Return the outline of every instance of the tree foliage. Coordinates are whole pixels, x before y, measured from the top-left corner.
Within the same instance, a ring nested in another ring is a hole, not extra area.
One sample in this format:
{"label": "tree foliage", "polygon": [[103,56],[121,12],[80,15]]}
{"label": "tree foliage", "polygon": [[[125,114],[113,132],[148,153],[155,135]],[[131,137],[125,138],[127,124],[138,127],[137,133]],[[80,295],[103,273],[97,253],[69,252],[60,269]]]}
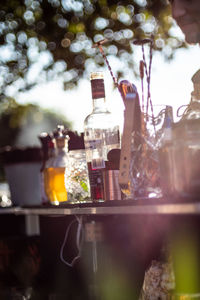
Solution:
{"label": "tree foliage", "polygon": [[60,114],[54,113],[50,111],[45,110],[38,106],[33,104],[25,104],[27,105],[18,104],[13,98],[8,100],[1,102],[0,117],[0,126],[1,130],[0,143],[0,149],[8,145],[12,147],[16,147],[40,145],[38,137],[41,132],[46,132],[50,133],[56,128],[58,124],[64,125],[66,128],[71,129],[71,123],[67,121],[65,117]]}
{"label": "tree foliage", "polygon": [[[162,52],[168,58],[172,57],[174,50],[185,46],[183,42],[172,35],[170,29],[173,25],[173,21],[170,15],[170,9],[165,0],[47,0],[11,0],[0,2],[0,85],[2,98],[6,93],[8,87],[14,83],[18,90],[28,89],[38,82],[53,79],[61,74],[66,88],[72,87],[87,71],[92,65],[101,66],[105,63],[98,49],[92,47],[94,43],[107,38],[107,42],[102,46],[107,56],[113,55],[119,59],[126,61],[128,67],[134,68],[133,62],[134,52],[132,45],[134,39],[152,38],[154,42],[154,49]],[[119,69],[117,76],[123,75],[123,70]]]}

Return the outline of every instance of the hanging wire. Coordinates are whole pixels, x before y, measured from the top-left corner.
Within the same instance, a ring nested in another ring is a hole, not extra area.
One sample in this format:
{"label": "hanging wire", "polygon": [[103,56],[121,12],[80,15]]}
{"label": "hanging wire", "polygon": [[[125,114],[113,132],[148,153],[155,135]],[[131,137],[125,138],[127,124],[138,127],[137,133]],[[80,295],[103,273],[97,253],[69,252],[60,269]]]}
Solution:
{"label": "hanging wire", "polygon": [[[63,263],[70,267],[73,267],[75,263],[81,256],[82,247],[83,241],[83,222],[82,217],[78,217],[76,216],[75,215],[76,219],[71,221],[71,222],[68,226],[66,230],[65,235],[62,246],[61,247],[60,254],[60,258]],[[70,230],[75,223],[76,223],[78,222],[77,232],[76,237],[76,246],[78,250],[78,252],[77,256],[74,257],[71,262],[66,261],[63,254],[65,246],[66,246],[68,237]]]}
{"label": "hanging wire", "polygon": [[[112,78],[115,86],[117,87],[119,92],[122,97],[122,98],[124,102],[126,93],[122,92],[122,88],[120,83],[118,83],[118,81],[116,77],[114,75],[111,67],[105,54],[103,49],[102,44],[106,43],[109,40],[105,39],[102,39],[104,40],[99,41],[92,46],[94,48],[98,47],[106,63]],[[131,83],[128,83],[128,87],[130,84]]]}
{"label": "hanging wire", "polygon": [[115,86],[118,86],[117,81],[117,80],[114,75],[112,71],[111,67],[105,54],[103,49],[102,44],[106,43],[108,41],[107,39],[103,39],[103,40],[96,42],[98,43],[93,44],[92,48],[94,48],[98,47],[107,65],[112,78]]}
{"label": "hanging wire", "polygon": [[144,62],[142,59],[140,62],[140,73],[141,83],[142,97],[142,111],[144,114]]}
{"label": "hanging wire", "polygon": [[144,44],[142,44],[142,53],[144,68],[146,76],[147,80],[149,76],[147,66],[145,54],[144,48]]}
{"label": "hanging wire", "polygon": [[[152,105],[150,89],[151,72],[152,60],[152,41],[150,40],[148,40],[148,43],[150,43],[149,62],[149,68],[147,68],[146,55],[145,57],[144,42],[142,45],[142,52],[144,67],[146,76],[147,84],[147,95],[146,112],[148,116],[149,104],[150,104],[152,110]],[[147,43],[146,39],[145,41],[145,45]]]}
{"label": "hanging wire", "polygon": [[[154,118],[153,105],[151,97],[150,87],[151,81],[151,71],[152,67],[153,47],[153,39],[144,39],[142,40],[134,40],[132,44],[141,46],[142,50],[142,59],[140,62],[140,73],[142,88],[142,94],[144,94],[143,80],[144,76],[144,71],[145,71],[147,87],[147,93],[146,108],[144,104],[146,111],[145,113],[143,108],[143,110],[145,118],[146,116],[146,121],[148,121],[149,115],[149,107],[150,105],[152,117],[154,130],[156,136],[156,130],[154,122]],[[145,54],[144,45],[146,44],[150,44],[149,53],[149,65],[147,68],[147,63]],[[143,68],[143,72],[141,74],[141,68]],[[141,101],[144,101],[144,97],[143,100]]]}
{"label": "hanging wire", "polygon": [[[153,106],[151,96],[150,90],[151,78],[152,61],[153,55],[153,43],[151,39],[150,45],[149,60],[149,64],[148,79],[147,78],[148,82],[148,101],[150,102],[146,103],[149,105],[150,103],[152,116],[154,115],[153,108]],[[148,111],[148,105],[147,107],[147,113]]]}
{"label": "hanging wire", "polygon": [[[188,111],[188,109],[189,105],[180,105],[182,106],[178,107],[176,114],[177,117],[183,117]],[[180,111],[183,110],[183,112]]]}
{"label": "hanging wire", "polygon": [[138,45],[142,47],[142,53],[144,68],[146,76],[147,79],[149,77],[149,73],[147,67],[146,58],[145,56],[144,45],[150,43],[150,44],[152,43],[151,39],[144,39],[142,40],[134,40],[133,43],[134,45]]}

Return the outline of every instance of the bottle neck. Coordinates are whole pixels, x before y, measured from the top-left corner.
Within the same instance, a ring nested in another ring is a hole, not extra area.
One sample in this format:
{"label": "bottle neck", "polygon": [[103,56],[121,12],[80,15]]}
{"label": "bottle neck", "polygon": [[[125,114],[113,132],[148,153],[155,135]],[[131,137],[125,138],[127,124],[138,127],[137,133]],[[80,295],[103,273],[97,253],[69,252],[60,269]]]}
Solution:
{"label": "bottle neck", "polygon": [[184,119],[190,120],[193,119],[193,120],[196,119],[200,119],[200,96],[198,92],[197,94],[194,90],[191,95],[191,100],[187,108],[185,113],[184,114]]}
{"label": "bottle neck", "polygon": [[198,93],[193,92],[191,95],[191,102],[196,102],[200,103],[200,94]]}
{"label": "bottle neck", "polygon": [[105,112],[107,111],[105,97],[105,93],[104,82],[103,78],[99,78],[95,79],[92,79],[91,82],[91,87],[93,103],[93,112],[98,112],[102,111]]}
{"label": "bottle neck", "polygon": [[106,102],[105,98],[95,98],[97,99],[93,99],[93,110],[94,114],[96,112],[106,112],[107,110]]}
{"label": "bottle neck", "polygon": [[68,143],[67,139],[63,138],[59,139],[56,139],[55,147],[55,151],[56,155],[63,154],[67,153],[68,151]]}
{"label": "bottle neck", "polygon": [[63,154],[69,153],[68,152],[67,148],[56,148],[55,151],[56,155]]}

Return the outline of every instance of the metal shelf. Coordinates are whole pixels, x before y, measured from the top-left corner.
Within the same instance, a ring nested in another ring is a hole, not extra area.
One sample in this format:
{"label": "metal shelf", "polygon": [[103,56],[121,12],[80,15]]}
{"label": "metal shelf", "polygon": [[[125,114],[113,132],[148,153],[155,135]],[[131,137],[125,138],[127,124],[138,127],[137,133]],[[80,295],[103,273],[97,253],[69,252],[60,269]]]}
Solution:
{"label": "metal shelf", "polygon": [[68,208],[62,207],[51,207],[45,208],[47,207],[35,208],[22,208],[18,207],[4,208],[0,209],[0,214],[28,215],[72,215],[127,215],[131,214],[136,215],[141,215],[160,214],[165,215],[176,214],[183,215],[190,214],[188,215],[196,214],[200,214],[200,202],[196,202],[194,203],[187,203],[179,204],[181,203],[169,204],[146,204],[138,205],[134,203],[133,205],[107,206],[102,206],[104,205],[99,206],[81,207],[72,207]]}

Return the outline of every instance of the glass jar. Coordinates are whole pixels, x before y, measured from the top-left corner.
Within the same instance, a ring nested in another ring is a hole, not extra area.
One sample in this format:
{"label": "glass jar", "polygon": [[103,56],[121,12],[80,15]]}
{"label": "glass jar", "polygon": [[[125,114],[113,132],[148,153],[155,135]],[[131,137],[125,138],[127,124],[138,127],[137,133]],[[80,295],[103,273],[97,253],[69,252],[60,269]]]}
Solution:
{"label": "glass jar", "polygon": [[67,164],[65,170],[65,187],[67,191],[68,201],[70,203],[80,203],[91,202],[90,193],[90,189],[88,173],[87,165],[86,160],[86,154],[84,149],[80,149],[76,150],[73,150],[69,151]]}

